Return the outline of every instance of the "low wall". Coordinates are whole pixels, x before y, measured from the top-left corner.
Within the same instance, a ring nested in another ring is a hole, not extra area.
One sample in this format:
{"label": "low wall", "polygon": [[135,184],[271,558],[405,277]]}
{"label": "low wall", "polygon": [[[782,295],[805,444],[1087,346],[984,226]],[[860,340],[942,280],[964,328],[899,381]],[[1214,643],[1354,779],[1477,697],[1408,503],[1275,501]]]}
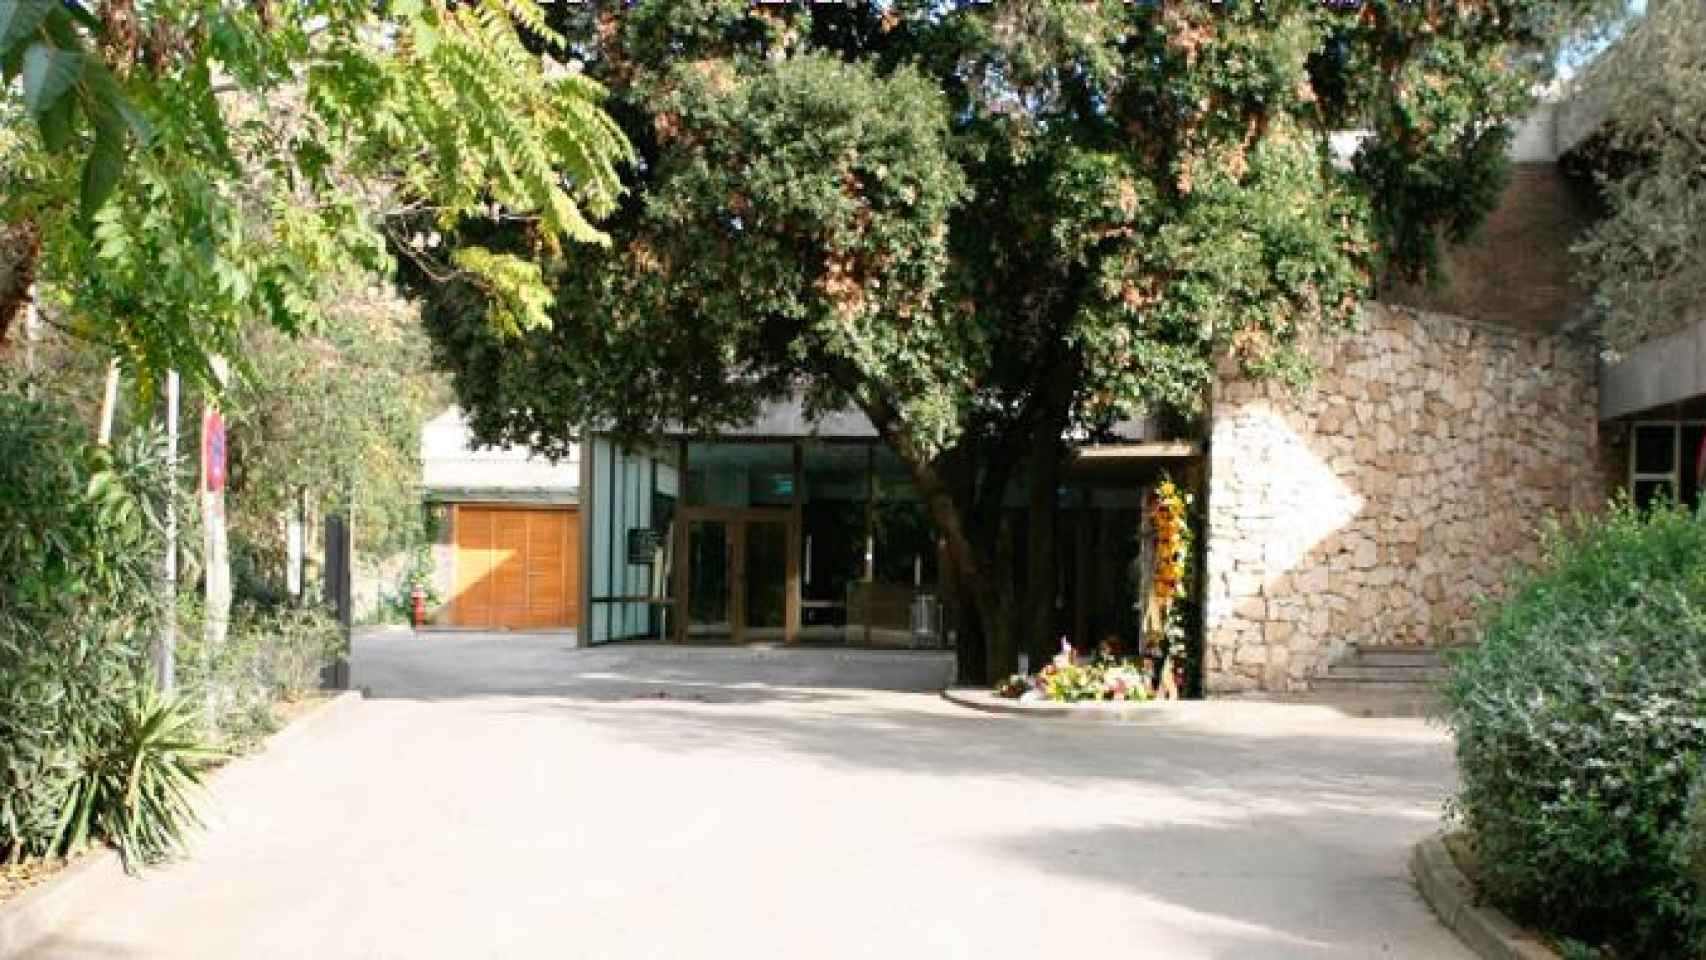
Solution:
{"label": "low wall", "polygon": [[1347,644],[1436,644],[1471,637],[1477,596],[1497,592],[1512,566],[1534,558],[1539,524],[1548,514],[1602,504],[1607,487],[1598,437],[1595,358],[1587,346],[1557,335],[1514,331],[1406,309],[1372,304],[1364,310],[1363,330],[1326,343],[1315,352],[1318,375],[1305,393],[1275,382],[1252,383],[1223,368],[1212,408],[1207,547],[1207,683],[1210,693],[1301,690]]}

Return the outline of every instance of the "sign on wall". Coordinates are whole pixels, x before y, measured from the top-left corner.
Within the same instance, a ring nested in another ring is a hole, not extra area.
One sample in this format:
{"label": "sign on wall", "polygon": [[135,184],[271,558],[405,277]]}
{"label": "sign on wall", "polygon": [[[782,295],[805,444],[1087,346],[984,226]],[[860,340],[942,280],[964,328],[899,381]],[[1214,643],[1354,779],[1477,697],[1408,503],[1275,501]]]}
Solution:
{"label": "sign on wall", "polygon": [[658,531],[648,528],[630,528],[627,532],[627,562],[631,565],[650,565],[654,563],[657,552],[661,544],[661,536]]}

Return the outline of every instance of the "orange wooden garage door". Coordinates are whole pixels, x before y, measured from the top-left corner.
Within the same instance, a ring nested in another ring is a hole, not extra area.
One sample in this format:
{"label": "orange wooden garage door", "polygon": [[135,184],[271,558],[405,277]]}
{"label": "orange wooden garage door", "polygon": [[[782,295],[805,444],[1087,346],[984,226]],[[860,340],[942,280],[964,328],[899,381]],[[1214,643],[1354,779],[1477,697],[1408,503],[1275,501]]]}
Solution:
{"label": "orange wooden garage door", "polygon": [[454,518],[456,593],[452,602],[452,622],[458,626],[520,628],[575,627],[578,622],[579,515],[574,510],[457,506]]}

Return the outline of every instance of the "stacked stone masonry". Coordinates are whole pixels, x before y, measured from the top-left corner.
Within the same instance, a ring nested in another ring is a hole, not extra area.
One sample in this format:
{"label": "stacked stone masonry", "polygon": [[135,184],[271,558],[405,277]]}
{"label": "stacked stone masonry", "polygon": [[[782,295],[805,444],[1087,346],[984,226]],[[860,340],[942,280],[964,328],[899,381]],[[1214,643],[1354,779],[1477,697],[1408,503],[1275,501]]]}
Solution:
{"label": "stacked stone masonry", "polygon": [[1316,377],[1304,393],[1278,382],[1252,382],[1223,367],[1213,402],[1206,567],[1207,685],[1211,693],[1302,691],[1347,645],[1436,644],[1472,639],[1477,597],[1496,594],[1515,565],[1534,559],[1540,525],[1549,516],[1603,503],[1606,484],[1597,438],[1595,361],[1589,347],[1563,336],[1514,331],[1396,307],[1372,305],[1364,310],[1362,331],[1330,341],[1315,351]]}

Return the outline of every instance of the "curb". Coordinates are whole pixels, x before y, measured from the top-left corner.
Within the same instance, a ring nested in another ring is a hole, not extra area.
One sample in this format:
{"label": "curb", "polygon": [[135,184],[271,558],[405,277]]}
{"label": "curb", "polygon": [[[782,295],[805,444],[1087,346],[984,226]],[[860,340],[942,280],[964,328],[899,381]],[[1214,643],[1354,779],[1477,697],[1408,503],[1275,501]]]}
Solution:
{"label": "curb", "polygon": [[[322,705],[298,717],[286,726],[265,739],[259,749],[247,756],[258,755],[299,739],[312,730],[324,725],[331,718],[346,712],[363,699],[362,690],[351,689],[342,691],[331,697]],[[209,784],[216,780],[220,771],[227,769],[227,764],[215,771],[213,776],[209,778]]]}
{"label": "curb", "polygon": [[1444,925],[1451,929],[1470,950],[1485,960],[1560,960],[1559,955],[1531,933],[1520,928],[1496,909],[1478,902],[1472,885],[1456,865],[1440,835],[1419,841],[1412,849],[1409,866],[1419,892]]}
{"label": "curb", "polygon": [[941,691],[942,699],[959,706],[991,714],[1083,722],[1139,724],[1150,724],[1170,722],[1178,717],[1177,702],[1157,701],[1092,701],[1080,703],[1045,703],[1022,704],[976,688],[948,688]]}
{"label": "curb", "polygon": [[[100,847],[89,851],[59,874],[0,906],[0,960],[15,960],[57,931],[73,912],[95,899],[100,891],[127,879],[120,856],[112,848]],[[299,740],[331,719],[348,711],[364,698],[360,690],[348,690],[331,697],[322,705],[298,717],[287,726],[267,738],[258,749],[236,760],[260,756],[278,746]],[[204,790],[212,790],[233,765],[228,763],[211,772],[204,782]]]}

